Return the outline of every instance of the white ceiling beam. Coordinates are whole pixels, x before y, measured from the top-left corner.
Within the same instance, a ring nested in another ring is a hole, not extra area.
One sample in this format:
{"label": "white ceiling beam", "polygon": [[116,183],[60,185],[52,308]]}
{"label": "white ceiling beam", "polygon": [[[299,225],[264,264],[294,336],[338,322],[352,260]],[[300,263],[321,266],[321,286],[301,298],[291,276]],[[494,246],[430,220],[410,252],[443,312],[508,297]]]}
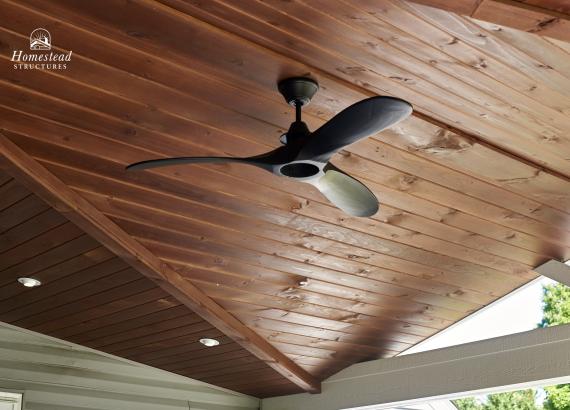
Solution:
{"label": "white ceiling beam", "polygon": [[292,410],[296,409],[333,410],[355,408],[383,409],[437,399],[451,399],[469,395],[570,382],[570,325],[560,325],[451,347],[387,359],[383,359],[352,365],[323,382],[321,395],[302,394],[263,399],[263,410]]}
{"label": "white ceiling beam", "polygon": [[565,285],[570,287],[570,266],[562,262],[555,260],[550,260],[545,263],[541,265],[533,270],[543,276],[547,277]]}

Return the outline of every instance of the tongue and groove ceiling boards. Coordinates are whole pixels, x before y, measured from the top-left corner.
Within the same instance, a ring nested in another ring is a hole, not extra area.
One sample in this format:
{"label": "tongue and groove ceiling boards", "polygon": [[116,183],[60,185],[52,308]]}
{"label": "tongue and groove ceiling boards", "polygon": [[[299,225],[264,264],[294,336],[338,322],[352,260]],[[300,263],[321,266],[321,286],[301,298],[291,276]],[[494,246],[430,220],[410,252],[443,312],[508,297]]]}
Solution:
{"label": "tongue and groove ceiling boards", "polygon": [[465,16],[469,16],[476,19],[501,25],[565,41],[570,41],[570,3],[566,0],[456,0],[452,1],[442,0],[412,0],[413,2],[453,12]]}
{"label": "tongue and groove ceiling boards", "polygon": [[[255,349],[251,351],[272,365],[271,369],[225,338],[234,348],[200,349],[176,333],[194,325],[193,313],[183,311],[181,300],[161,294],[179,310],[163,318],[160,302],[136,314],[133,305],[119,305],[84,319],[74,310],[62,314],[62,324],[43,331],[104,350],[107,345],[134,343],[133,359],[262,397],[304,390],[298,376],[306,372],[319,380],[355,362],[397,354],[536,277],[531,269],[547,260],[570,258],[570,45],[560,40],[486,23],[427,6],[399,1],[324,1],[152,0],[90,2],[25,0],[0,2],[0,71],[0,120],[3,135],[177,274],[187,278],[202,293],[292,361],[283,372],[283,360],[272,361]],[[239,164],[175,167],[126,174],[124,165],[153,157],[214,155],[251,156],[276,147],[294,116],[275,89],[278,79],[306,74],[318,80],[322,87],[303,115],[312,131],[349,104],[373,95],[393,95],[414,103],[415,115],[387,131],[349,147],[334,158],[334,164],[365,182],[381,200],[380,212],[371,218],[351,218],[329,204],[319,193],[297,183]],[[73,50],[72,59],[62,71],[14,70],[11,51],[27,47],[29,33],[38,26],[50,31],[55,51]],[[130,333],[147,332],[148,339],[123,341]],[[6,300],[21,291],[6,280]],[[113,352],[128,357],[130,345],[120,345]],[[21,303],[34,296],[39,289],[21,293]],[[43,303],[67,291],[56,287]],[[226,373],[215,373],[226,354]],[[33,316],[23,327],[41,327]],[[231,335],[246,348],[252,346],[235,334]],[[129,325],[131,314],[142,318]]]}
{"label": "tongue and groove ceiling boards", "polygon": [[[15,325],[80,344],[112,354],[228,388],[258,395],[275,395],[297,390],[297,386],[279,374],[188,308],[179,300],[142,275],[4,172],[0,171],[0,291],[0,320]],[[24,288],[17,282],[17,278],[27,275],[40,280],[43,286],[33,289]],[[208,349],[197,341],[203,337],[216,338],[221,343],[216,349]],[[264,383],[248,378],[249,373],[264,377]]]}

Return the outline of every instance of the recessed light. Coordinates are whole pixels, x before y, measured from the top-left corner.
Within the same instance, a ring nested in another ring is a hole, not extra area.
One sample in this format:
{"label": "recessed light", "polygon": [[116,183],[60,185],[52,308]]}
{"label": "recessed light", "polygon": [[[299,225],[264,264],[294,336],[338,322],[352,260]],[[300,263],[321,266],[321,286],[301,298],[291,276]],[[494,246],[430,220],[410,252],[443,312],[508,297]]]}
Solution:
{"label": "recessed light", "polygon": [[209,338],[203,338],[199,340],[200,343],[208,347],[213,347],[219,345],[220,343],[218,340]]}
{"label": "recessed light", "polygon": [[41,283],[39,280],[27,277],[20,277],[22,278],[18,278],[18,282],[22,284],[23,286],[33,288],[31,287],[36,287],[41,285]]}

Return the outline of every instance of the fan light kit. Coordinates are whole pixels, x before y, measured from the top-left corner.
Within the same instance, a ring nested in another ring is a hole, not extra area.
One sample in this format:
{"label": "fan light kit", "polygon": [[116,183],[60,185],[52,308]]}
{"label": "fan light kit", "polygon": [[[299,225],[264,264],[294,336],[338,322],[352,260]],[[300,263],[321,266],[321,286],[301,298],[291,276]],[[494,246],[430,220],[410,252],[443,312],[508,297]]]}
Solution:
{"label": "fan light kit", "polygon": [[212,347],[217,346],[221,343],[218,340],[210,338],[203,338],[199,340],[200,343],[208,347]]}
{"label": "fan light kit", "polygon": [[39,280],[27,277],[20,277],[22,278],[18,278],[18,282],[24,286],[27,287],[31,288],[36,287],[41,285],[41,283]]}
{"label": "fan light kit", "polygon": [[375,96],[356,103],[343,110],[318,129],[311,133],[301,118],[303,106],[307,105],[318,90],[318,84],[310,78],[294,77],[279,82],[278,89],[288,103],[295,107],[296,118],[285,135],[280,138],[283,146],[264,154],[250,157],[182,157],[148,160],[128,165],[127,170],[138,170],[175,165],[205,163],[222,163],[235,162],[255,166],[281,177],[286,177],[310,184],[317,188],[329,201],[349,215],[363,217],[373,216],[378,211],[378,201],[374,194],[362,183],[334,166],[329,162],[333,155],[351,144],[375,134],[400,122],[412,113],[412,106],[407,102],[397,98],[385,96]]}

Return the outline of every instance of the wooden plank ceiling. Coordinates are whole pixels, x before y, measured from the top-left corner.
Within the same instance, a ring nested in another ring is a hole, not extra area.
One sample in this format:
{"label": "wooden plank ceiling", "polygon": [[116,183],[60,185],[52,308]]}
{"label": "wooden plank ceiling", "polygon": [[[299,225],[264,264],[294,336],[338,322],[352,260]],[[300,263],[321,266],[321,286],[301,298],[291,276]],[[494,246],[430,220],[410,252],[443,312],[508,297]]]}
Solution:
{"label": "wooden plank ceiling", "polygon": [[566,0],[456,0],[452,1],[442,0],[412,0],[413,2],[453,12],[465,16],[469,16],[482,21],[493,23],[568,42],[570,38],[570,3]]}
{"label": "wooden plank ceiling", "polygon": [[[259,396],[282,394],[299,390],[296,386],[190,310],[174,297],[140,274],[5,173],[0,171],[0,307],[0,321],[36,331],[224,387]],[[34,289],[23,288],[16,280],[23,276],[32,276],[44,284]],[[209,349],[197,342],[202,337],[216,338],[222,343],[215,349]],[[263,384],[246,376],[251,374],[263,377]]]}
{"label": "wooden plank ceiling", "polygon": [[[570,258],[570,47],[567,43],[481,22],[417,4],[384,0],[330,2],[324,1],[206,1],[160,0],[86,2],[67,0],[0,1],[0,33],[0,117],[2,133],[147,248],[319,380],[355,362],[397,354],[534,278],[532,268],[551,258]],[[292,75],[311,75],[322,87],[304,115],[312,130],[350,104],[374,94],[396,95],[415,104],[415,115],[394,128],[350,147],[332,160],[336,165],[366,182],[381,200],[380,213],[369,219],[349,218],[309,187],[238,164],[176,167],[147,172],[125,173],[125,164],[161,156],[200,155],[255,155],[276,146],[294,116],[276,91],[277,80]],[[11,322],[105,350],[108,342],[117,354],[130,355],[128,343],[139,344],[128,315],[138,316],[137,329],[156,319],[148,337],[166,337],[158,352],[136,347],[130,358],[263,397],[301,390],[233,343],[209,350],[179,343],[177,327],[207,326],[164,293],[138,305],[153,304],[147,311],[125,305],[84,318],[74,310],[91,311],[79,301],[58,318],[24,306],[41,297],[44,308],[64,290],[62,279],[45,298],[19,289],[6,278],[4,300],[18,300],[28,313]],[[50,30],[55,50],[74,50],[66,71],[14,70],[11,51],[26,48],[30,31],[38,26]],[[152,285],[125,267],[127,273],[102,281],[109,286],[130,280]],[[243,357],[234,372],[229,368],[232,357]],[[261,370],[243,375],[248,365]],[[214,373],[222,363],[228,366],[224,373]]]}

